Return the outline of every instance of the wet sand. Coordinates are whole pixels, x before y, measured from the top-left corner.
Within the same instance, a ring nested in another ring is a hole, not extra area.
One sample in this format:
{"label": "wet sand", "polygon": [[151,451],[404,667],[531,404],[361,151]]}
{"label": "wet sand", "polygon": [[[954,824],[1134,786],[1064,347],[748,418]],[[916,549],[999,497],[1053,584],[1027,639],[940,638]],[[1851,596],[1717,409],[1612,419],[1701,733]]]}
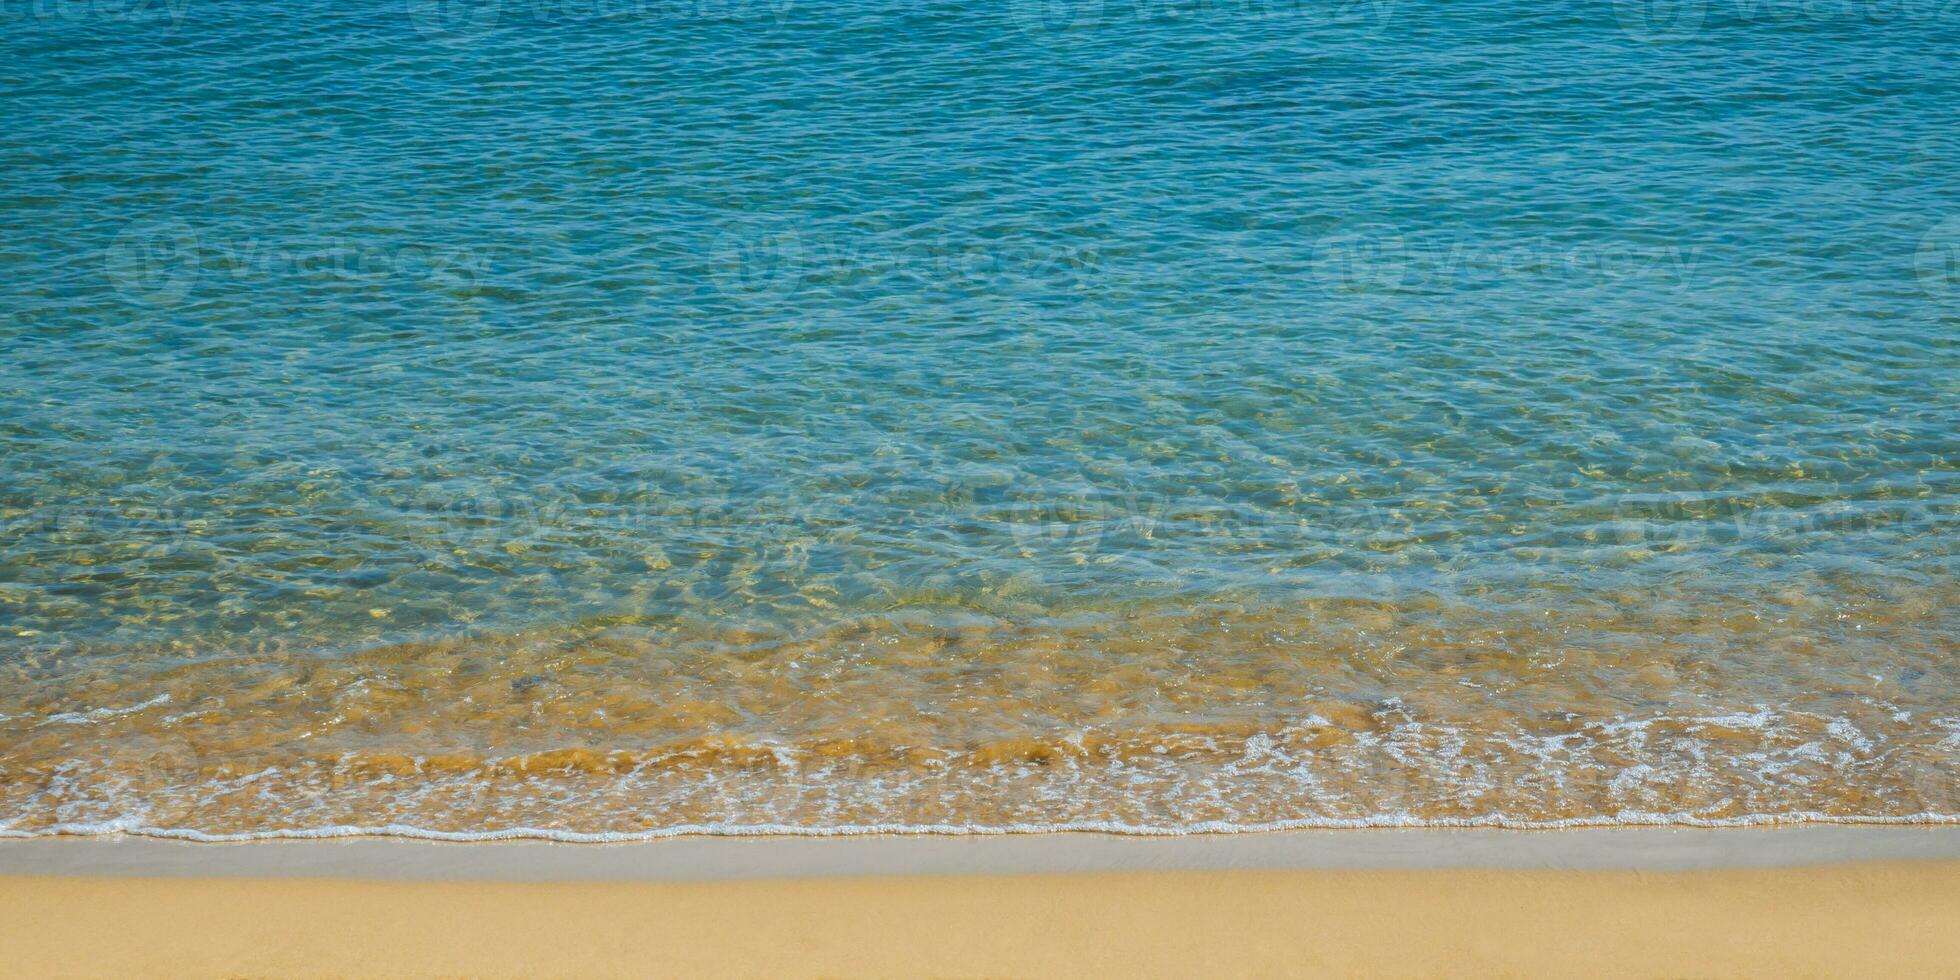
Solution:
{"label": "wet sand", "polygon": [[912,610],[796,627],[549,628],[374,645],[328,656],[303,644],[236,656],[139,645],[71,650],[58,635],[0,669],[0,809],[12,830],[46,833],[158,827],[243,838],[273,828],[417,829],[464,836],[551,827],[603,839],[742,826],[941,830],[971,826],[1083,831],[1216,830],[1476,822],[1509,827],[1609,823],[1633,810],[1659,821],[1738,825],[1792,814],[1854,819],[1960,815],[1958,673],[1947,669],[1960,628],[1960,584],[1929,587],[1911,601],[1870,595],[1703,602],[1688,596],[1561,608],[1335,600],[1228,609],[1179,605],[1022,619]]}
{"label": "wet sand", "polygon": [[1147,840],[1071,834],[1020,838],[687,839],[618,846],[531,844],[452,845],[404,840],[290,841],[217,846],[116,838],[0,841],[0,972],[25,976],[726,976],[1677,975],[1955,975],[1960,954],[1960,829],[1801,827],[1775,830],[1362,831]]}

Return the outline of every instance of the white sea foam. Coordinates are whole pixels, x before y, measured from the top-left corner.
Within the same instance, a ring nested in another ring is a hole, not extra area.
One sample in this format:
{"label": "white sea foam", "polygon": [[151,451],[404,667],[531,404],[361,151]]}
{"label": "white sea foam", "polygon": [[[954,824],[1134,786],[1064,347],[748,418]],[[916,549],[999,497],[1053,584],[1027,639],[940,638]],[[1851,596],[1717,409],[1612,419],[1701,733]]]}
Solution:
{"label": "white sea foam", "polygon": [[1452,829],[1489,828],[1527,831],[1609,827],[1670,826],[1689,828],[1735,828],[1809,824],[1868,825],[1960,825],[1960,813],[1925,812],[1906,815],[1841,815],[1812,812],[1768,813],[1708,819],[1685,813],[1626,812],[1614,816],[1535,821],[1493,815],[1471,818],[1425,819],[1403,814],[1384,814],[1354,819],[1312,818],[1256,823],[1208,821],[1172,826],[1103,821],[990,825],[968,824],[882,824],[819,826],[725,823],[676,826],[636,832],[584,832],[538,828],[515,828],[476,832],[441,831],[405,825],[286,828],[242,833],[214,834],[193,829],[146,826],[132,820],[57,824],[34,832],[0,828],[0,838],[124,835],[216,843],[280,839],[321,839],[355,837],[392,837],[458,842],[542,840],[570,843],[620,843],[692,836],[798,836],[821,837],[896,835],[988,836],[1054,833],[1098,833],[1131,836],[1174,836],[1324,829]]}
{"label": "white sea foam", "polygon": [[132,714],[168,703],[171,699],[171,695],[166,693],[137,704],[119,708],[98,708],[83,712],[66,712],[50,715],[39,724],[45,725],[58,724],[84,724]]}
{"label": "white sea foam", "polygon": [[1700,717],[1693,720],[1703,724],[1710,724],[1739,729],[1758,730],[1765,729],[1776,716],[1768,707],[1759,705],[1754,713],[1732,713],[1727,715]]}

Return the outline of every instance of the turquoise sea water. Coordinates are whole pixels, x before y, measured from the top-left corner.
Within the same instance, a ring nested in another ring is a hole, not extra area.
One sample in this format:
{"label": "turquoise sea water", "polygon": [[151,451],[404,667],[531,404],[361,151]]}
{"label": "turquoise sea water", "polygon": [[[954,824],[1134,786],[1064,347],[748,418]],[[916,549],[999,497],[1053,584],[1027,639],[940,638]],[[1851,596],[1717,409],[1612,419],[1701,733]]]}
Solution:
{"label": "turquoise sea water", "polygon": [[1229,828],[1303,823],[1941,818],[1960,812],[1960,336],[1960,9],[1929,3],[897,2],[290,3],[0,2],[0,738],[0,830],[141,828],[227,835],[385,826],[431,832],[660,833],[683,827]]}

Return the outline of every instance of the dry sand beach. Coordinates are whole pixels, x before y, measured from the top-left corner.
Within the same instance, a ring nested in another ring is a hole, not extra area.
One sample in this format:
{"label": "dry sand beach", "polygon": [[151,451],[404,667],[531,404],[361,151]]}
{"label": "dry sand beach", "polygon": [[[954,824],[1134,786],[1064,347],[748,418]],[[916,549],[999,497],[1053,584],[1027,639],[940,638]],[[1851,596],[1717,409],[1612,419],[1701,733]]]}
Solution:
{"label": "dry sand beach", "polygon": [[457,845],[386,839],[210,845],[139,839],[43,839],[0,842],[0,970],[15,976],[1466,976],[1955,976],[1960,958],[1960,829],[1814,826],[1765,830],[1332,831],[1147,840],[1093,835],[974,838],[687,838],[618,846],[527,843]]}

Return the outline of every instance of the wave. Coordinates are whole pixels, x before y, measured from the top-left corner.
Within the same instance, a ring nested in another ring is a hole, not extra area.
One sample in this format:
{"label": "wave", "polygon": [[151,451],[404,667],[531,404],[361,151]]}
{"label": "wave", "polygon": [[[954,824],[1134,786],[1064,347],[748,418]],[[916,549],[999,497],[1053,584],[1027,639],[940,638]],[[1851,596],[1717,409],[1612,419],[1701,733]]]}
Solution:
{"label": "wave", "polygon": [[973,824],[877,824],[822,827],[782,824],[726,824],[684,825],[637,832],[585,832],[536,828],[514,828],[491,831],[446,831],[405,825],[287,828],[235,833],[212,833],[191,829],[105,823],[61,824],[35,831],[0,830],[0,838],[23,839],[69,836],[131,836],[209,843],[235,843],[266,840],[387,837],[463,843],[534,840],[584,844],[629,843],[681,837],[795,836],[800,837],[895,836],[994,836],[1061,833],[1089,833],[1153,837],[1338,829],[1498,829],[1530,831],[1625,827],[1737,828],[1814,824],[1853,825],[1960,825],[1960,813],[1922,813],[1902,815],[1840,815],[1812,812],[1790,812],[1710,818],[1690,814],[1628,813],[1613,816],[1546,820],[1517,819],[1496,815],[1474,818],[1423,819],[1398,813],[1351,819],[1298,819],[1245,824],[1214,820],[1185,826],[1136,825],[1112,821],[1078,821],[1054,824],[977,825]]}

